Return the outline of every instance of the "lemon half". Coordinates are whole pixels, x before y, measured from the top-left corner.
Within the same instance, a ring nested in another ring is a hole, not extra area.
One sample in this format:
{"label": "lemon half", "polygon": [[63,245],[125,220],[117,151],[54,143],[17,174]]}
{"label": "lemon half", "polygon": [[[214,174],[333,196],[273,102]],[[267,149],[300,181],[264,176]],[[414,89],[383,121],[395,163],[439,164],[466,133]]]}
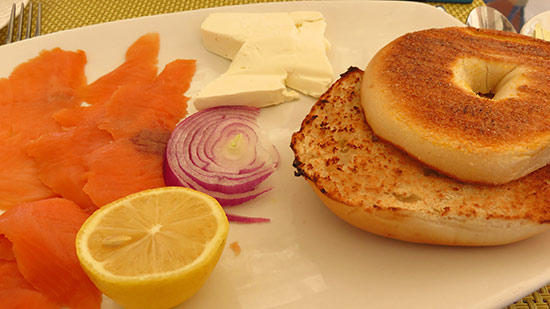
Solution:
{"label": "lemon half", "polygon": [[76,237],[77,254],[82,267],[99,289],[106,295],[122,306],[129,308],[168,308],[179,304],[190,298],[201,288],[219,259],[224,248],[228,230],[228,222],[224,211],[217,201],[208,195],[191,189],[179,187],[164,187],[144,191],[133,194],[104,206],[98,210],[83,224]]}

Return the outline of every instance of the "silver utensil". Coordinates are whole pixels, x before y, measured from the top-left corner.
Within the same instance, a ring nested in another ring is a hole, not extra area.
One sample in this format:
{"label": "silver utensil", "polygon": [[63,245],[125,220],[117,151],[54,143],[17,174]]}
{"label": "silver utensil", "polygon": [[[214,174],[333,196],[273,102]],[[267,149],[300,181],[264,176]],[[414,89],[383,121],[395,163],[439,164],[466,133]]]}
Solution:
{"label": "silver utensil", "polygon": [[[17,23],[17,30],[15,40],[13,39],[16,15],[16,3],[13,4],[7,30],[6,44],[28,38],[31,38],[31,34],[33,15],[33,4],[34,3],[30,2],[28,8],[28,13],[26,29],[25,36],[23,36],[23,22],[25,14],[25,10],[23,2],[20,5],[20,11]],[[34,37],[41,35],[41,3],[38,3],[38,7],[37,9],[34,30],[35,28]]]}
{"label": "silver utensil", "polygon": [[497,10],[491,7],[485,6],[480,6],[473,9],[469,14],[467,18],[466,24],[469,26],[484,29],[490,29],[506,31],[517,33],[517,31],[508,19],[502,14]]}

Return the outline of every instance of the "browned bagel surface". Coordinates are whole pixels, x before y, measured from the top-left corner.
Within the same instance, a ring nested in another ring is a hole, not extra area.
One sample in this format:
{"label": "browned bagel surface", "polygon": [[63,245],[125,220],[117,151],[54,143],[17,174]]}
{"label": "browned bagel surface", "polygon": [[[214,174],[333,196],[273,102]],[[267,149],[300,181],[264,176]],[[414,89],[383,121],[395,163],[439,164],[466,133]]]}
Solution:
{"label": "browned bagel surface", "polygon": [[[394,41],[390,47],[382,51],[384,60],[375,79],[385,84],[395,98],[395,109],[403,111],[404,116],[429,128],[447,135],[454,139],[466,139],[481,146],[491,146],[514,143],[530,143],[542,137],[546,138],[550,137],[550,42],[548,42],[517,34],[470,28],[443,28],[416,32],[407,34]],[[521,65],[529,68],[528,77],[529,84],[520,86],[518,96],[504,100],[495,101],[457,87],[451,87],[453,74],[451,69],[456,59],[473,57],[488,61],[496,61],[517,66]]]}

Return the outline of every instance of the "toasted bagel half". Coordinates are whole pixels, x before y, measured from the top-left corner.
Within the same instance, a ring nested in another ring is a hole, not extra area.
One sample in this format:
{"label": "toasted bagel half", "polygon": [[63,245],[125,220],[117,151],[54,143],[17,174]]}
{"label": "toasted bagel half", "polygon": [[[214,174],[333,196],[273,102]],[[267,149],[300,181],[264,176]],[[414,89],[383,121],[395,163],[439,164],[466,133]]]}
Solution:
{"label": "toasted bagel half", "polygon": [[405,34],[383,47],[368,64],[362,86],[362,102],[367,121],[377,136],[390,142],[436,170],[463,181],[492,184],[499,184],[520,178],[550,163],[550,42],[508,32],[461,27],[424,30]]}
{"label": "toasted bagel half", "polygon": [[361,82],[364,72],[357,68],[350,68],[312,107],[310,112],[303,121],[300,130],[292,135],[291,147],[295,155],[294,167],[298,176],[304,176],[325,205],[340,218],[361,229],[379,235],[412,242],[462,246],[486,246],[508,244],[530,237],[550,229],[550,167],[544,167],[518,180],[500,185],[467,184],[440,174],[392,145],[378,138],[366,122],[361,104]]}

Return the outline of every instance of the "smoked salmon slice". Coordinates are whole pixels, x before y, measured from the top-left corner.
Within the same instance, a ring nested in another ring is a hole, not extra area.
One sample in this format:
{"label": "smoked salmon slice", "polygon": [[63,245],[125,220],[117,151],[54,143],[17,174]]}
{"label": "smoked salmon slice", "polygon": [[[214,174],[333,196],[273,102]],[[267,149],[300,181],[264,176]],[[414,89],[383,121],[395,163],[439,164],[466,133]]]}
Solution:
{"label": "smoked salmon slice", "polygon": [[61,307],[34,289],[22,276],[15,261],[7,262],[0,261],[0,301],[0,309],[40,309],[59,308]]}
{"label": "smoked salmon slice", "polygon": [[0,262],[3,261],[13,261],[15,260],[15,256],[13,254],[12,248],[12,244],[4,235],[0,234]]}
{"label": "smoked salmon slice", "polygon": [[17,66],[10,75],[9,78],[12,83],[14,101],[19,102],[28,102],[39,107],[40,102],[35,102],[39,99],[44,99],[51,104],[44,104],[40,106],[46,109],[51,108],[57,108],[54,103],[63,103],[69,99],[69,102],[79,102],[77,93],[87,82],[84,71],[84,67],[87,61],[85,52],[80,50],[76,51],[66,51],[59,48],[41,51],[38,56]]}
{"label": "smoked salmon slice", "polygon": [[100,119],[105,118],[105,109],[104,105],[111,97],[116,90],[125,85],[129,84],[140,83],[154,80],[157,74],[157,70],[158,54],[160,46],[160,41],[158,33],[149,33],[137,39],[128,49],[126,53],[125,62],[118,67],[113,71],[101,77],[89,85],[81,89],[81,96],[85,103],[75,107],[61,110],[54,115],[55,120],[61,125],[65,127],[70,127],[82,125],[97,125]]}
{"label": "smoked salmon slice", "polygon": [[97,126],[99,119],[104,118],[106,113],[104,104],[98,104],[93,105],[82,105],[71,108],[63,109],[59,111],[53,115],[54,119],[62,126],[68,128],[78,126]]}
{"label": "smoked salmon slice", "polygon": [[160,39],[158,33],[148,33],[137,39],[128,49],[125,56],[125,62],[121,65],[111,72],[101,77],[84,89],[82,95],[85,102],[92,105],[100,103],[106,102],[111,96],[120,86],[133,83],[153,80],[157,74],[158,53],[160,48]]}
{"label": "smoked salmon slice", "polygon": [[53,189],[53,191],[65,198],[73,201],[83,209],[90,213],[97,208],[90,198],[83,190],[87,180],[87,168],[84,159],[87,155],[96,149],[108,144],[112,139],[108,132],[101,130],[94,126],[81,126],[72,128],[62,132],[56,132],[44,135],[26,145],[26,150],[37,162],[39,169],[39,176],[43,183]]}
{"label": "smoked salmon slice", "polygon": [[164,186],[164,182],[162,170],[163,151],[169,135],[151,133],[142,133],[143,137],[133,140],[122,138],[96,150],[86,157],[87,164],[89,168],[88,180],[83,190],[88,194],[94,203],[99,207],[125,196],[142,190]]}
{"label": "smoked salmon slice", "polygon": [[187,104],[188,98],[183,95],[188,89],[195,71],[195,60],[175,60],[167,65],[155,80],[147,83],[138,83],[124,86],[117,90],[106,104],[106,117],[100,122],[99,127],[110,132],[114,138],[131,138],[145,128],[159,130],[172,131],[176,125],[187,113]]}
{"label": "smoked salmon slice", "polygon": [[52,197],[57,195],[38,179],[38,168],[33,160],[23,151],[26,143],[44,134],[61,131],[61,127],[51,116],[59,110],[77,105],[80,101],[77,94],[86,83],[84,68],[86,57],[82,51],[70,52],[56,48],[50,51],[43,51],[36,57],[16,67],[9,78],[0,80],[0,112],[6,117],[0,117],[0,140],[2,147],[0,154],[0,209],[7,209],[19,203]]}
{"label": "smoked salmon slice", "polygon": [[[8,113],[12,111],[13,105],[13,91],[11,87],[11,84],[8,78],[0,78],[0,115],[9,115]],[[11,131],[11,123],[7,118],[11,117],[2,117],[0,120],[0,131],[10,133]]]}
{"label": "smoked salmon slice", "polygon": [[52,115],[61,109],[74,107],[79,105],[81,101],[79,93],[86,84],[86,77],[84,73],[84,67],[86,63],[86,57],[83,51],[71,52],[56,48],[52,50],[40,52],[39,56],[17,66],[9,77],[8,81],[11,90],[8,99],[0,98],[0,102],[6,105],[1,109],[11,117],[1,117],[0,122],[4,122],[0,128],[10,127],[11,131],[23,135],[27,140],[31,140],[43,134],[61,130],[61,126],[53,119]]}
{"label": "smoked salmon slice", "polygon": [[38,164],[30,157],[29,157],[23,148],[27,139],[20,134],[12,135],[7,131],[0,131],[0,143],[2,147],[0,154],[0,209],[8,209],[22,202],[32,201],[56,196],[56,194],[41,181],[38,176]]}
{"label": "smoked salmon slice", "polygon": [[114,138],[114,142],[95,151],[86,158],[89,170],[88,177],[84,190],[96,205],[100,207],[117,199],[136,192],[165,185],[162,172],[163,157],[166,144],[171,132],[177,124],[187,113],[187,98],[183,95],[188,89],[195,71],[195,60],[177,60],[168,64],[158,77],[151,81],[125,85],[118,88],[107,103],[104,116],[99,123],[99,127],[110,132]]}
{"label": "smoked salmon slice", "polygon": [[38,201],[20,204],[8,210],[0,216],[0,234],[4,234],[12,243],[12,248],[19,270],[27,282],[35,289],[54,302],[73,308],[99,308],[101,303],[101,294],[89,279],[80,266],[76,253],[75,244],[76,233],[88,216],[80,207],[73,202],[62,198],[52,198]]}
{"label": "smoked salmon slice", "polygon": [[158,33],[149,33],[137,39],[127,50],[124,63],[119,66],[113,71],[104,75],[89,85],[81,89],[81,96],[85,104],[61,110],[54,115],[55,120],[61,125],[65,127],[70,127],[82,125],[97,125],[98,121],[105,116],[105,107],[102,105],[107,102],[115,91],[122,86],[129,84],[138,83],[154,80],[157,74],[157,70],[158,54],[160,46],[160,41]]}
{"label": "smoked salmon slice", "polygon": [[0,309],[52,309],[56,308],[57,309],[61,308],[61,307],[48,299],[48,298],[36,291],[27,289],[7,289],[5,290],[0,290],[0,299],[3,301],[0,304]]}
{"label": "smoked salmon slice", "polygon": [[19,270],[15,261],[0,261],[0,278],[3,278],[0,281],[0,290],[12,289],[17,288],[29,289],[33,289],[31,285],[27,282],[21,274]]}

